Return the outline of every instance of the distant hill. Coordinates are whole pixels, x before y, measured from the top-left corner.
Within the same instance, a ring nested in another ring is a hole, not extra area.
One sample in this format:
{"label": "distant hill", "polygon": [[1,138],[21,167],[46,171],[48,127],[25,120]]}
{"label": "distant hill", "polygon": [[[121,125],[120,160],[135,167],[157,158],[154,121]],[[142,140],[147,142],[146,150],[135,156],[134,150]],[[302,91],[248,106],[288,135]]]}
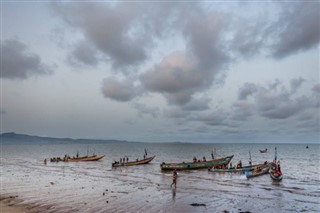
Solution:
{"label": "distant hill", "polygon": [[89,139],[80,139],[64,138],[44,137],[38,136],[34,136],[23,134],[18,134],[16,133],[13,132],[9,133],[3,133],[0,135],[1,141],[1,143],[7,144],[12,143],[26,143],[24,144],[31,143],[74,143],[79,144],[96,143],[126,143],[129,141],[115,140],[109,140]]}

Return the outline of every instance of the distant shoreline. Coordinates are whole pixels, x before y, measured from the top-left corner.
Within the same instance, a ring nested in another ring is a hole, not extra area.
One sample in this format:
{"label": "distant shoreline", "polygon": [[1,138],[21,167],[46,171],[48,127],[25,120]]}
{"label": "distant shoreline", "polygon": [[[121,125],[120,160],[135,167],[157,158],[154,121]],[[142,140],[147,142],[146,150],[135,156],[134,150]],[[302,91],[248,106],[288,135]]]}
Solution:
{"label": "distant shoreline", "polygon": [[12,132],[8,133],[2,133],[0,136],[1,144],[32,144],[36,143],[43,144],[115,144],[113,143],[121,144],[134,143],[145,144],[143,143],[150,144],[290,144],[313,145],[319,145],[320,141],[318,142],[301,143],[285,142],[236,142],[232,141],[216,142],[188,142],[174,141],[152,142],[148,142],[132,141],[112,139],[88,139],[60,138],[50,137],[36,136],[24,134],[20,134]]}

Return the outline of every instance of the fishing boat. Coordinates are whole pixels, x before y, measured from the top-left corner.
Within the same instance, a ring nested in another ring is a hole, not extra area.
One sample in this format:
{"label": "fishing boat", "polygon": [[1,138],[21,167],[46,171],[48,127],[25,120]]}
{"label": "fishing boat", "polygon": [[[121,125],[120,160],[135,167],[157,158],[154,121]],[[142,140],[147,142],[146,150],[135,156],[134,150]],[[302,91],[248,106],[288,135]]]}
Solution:
{"label": "fishing boat", "polygon": [[93,155],[91,156],[76,157],[72,158],[64,158],[63,161],[66,162],[73,162],[88,161],[97,161],[103,158],[104,156],[105,155],[101,156]]}
{"label": "fishing boat", "polygon": [[233,157],[233,155],[225,157],[222,158],[205,161],[187,162],[186,164],[185,162],[179,163],[167,163],[163,162],[160,166],[161,170],[187,170],[202,169],[206,169],[214,167],[212,166],[219,167],[223,167],[229,164],[229,163]]}
{"label": "fishing boat", "polygon": [[129,166],[133,166],[137,165],[146,164],[152,161],[156,156],[154,156],[140,160],[125,162],[116,162],[112,163],[112,167],[116,167]]}
{"label": "fishing boat", "polygon": [[267,152],[267,148],[264,149],[260,150],[259,149],[260,153],[266,153]]}
{"label": "fishing boat", "polygon": [[268,174],[270,168],[270,164],[264,164],[264,165],[260,167],[261,166],[256,167],[251,171],[247,171],[245,174],[248,179],[251,178],[263,175]]}
{"label": "fishing boat", "polygon": [[254,170],[257,167],[262,167],[267,164],[268,164],[266,161],[265,163],[252,165],[244,166],[240,168],[233,168],[235,167],[229,168],[212,168],[207,170],[210,172],[219,172],[224,173],[224,172],[243,173],[245,172]]}
{"label": "fishing boat", "polygon": [[271,178],[276,181],[281,181],[282,179],[282,174],[280,166],[280,161],[277,162],[277,147],[275,147],[275,154],[274,161],[271,163],[269,173]]}
{"label": "fishing boat", "polygon": [[269,173],[271,178],[276,181],[281,181],[282,179],[282,173],[280,169],[280,164],[272,163],[271,162]]}

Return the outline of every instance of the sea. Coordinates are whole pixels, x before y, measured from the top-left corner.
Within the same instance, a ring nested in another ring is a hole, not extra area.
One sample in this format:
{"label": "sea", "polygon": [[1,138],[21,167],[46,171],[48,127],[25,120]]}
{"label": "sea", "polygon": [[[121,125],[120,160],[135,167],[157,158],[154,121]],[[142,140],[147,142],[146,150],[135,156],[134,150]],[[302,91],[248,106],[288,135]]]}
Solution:
{"label": "sea", "polygon": [[[315,144],[300,144],[207,144],[189,143],[116,143],[82,144],[68,143],[54,144],[46,143],[24,144],[10,144],[2,142],[1,147],[1,197],[17,197],[15,205],[42,207],[41,212],[187,212],[273,212],[320,212],[320,144]],[[232,162],[233,166],[240,159],[243,165],[247,165],[250,157],[254,164],[273,160],[275,156],[275,147],[277,147],[277,160],[280,160],[284,180],[277,182],[273,181],[268,174],[247,180],[244,174],[226,173],[213,173],[206,170],[178,171],[178,178],[176,188],[170,186],[172,182],[172,172],[162,172],[159,165],[163,162],[185,162],[192,161],[193,157],[210,159],[213,150],[216,158],[230,155],[234,155]],[[62,157],[66,154],[75,157],[78,151],[80,156],[89,154],[106,155],[101,161],[91,162],[64,162],[44,164],[44,158]],[[112,162],[121,160],[119,159],[127,156],[131,160],[142,159],[146,149],[149,156],[157,156],[150,164],[112,169]],[[267,153],[260,153],[259,149],[268,148]]]}

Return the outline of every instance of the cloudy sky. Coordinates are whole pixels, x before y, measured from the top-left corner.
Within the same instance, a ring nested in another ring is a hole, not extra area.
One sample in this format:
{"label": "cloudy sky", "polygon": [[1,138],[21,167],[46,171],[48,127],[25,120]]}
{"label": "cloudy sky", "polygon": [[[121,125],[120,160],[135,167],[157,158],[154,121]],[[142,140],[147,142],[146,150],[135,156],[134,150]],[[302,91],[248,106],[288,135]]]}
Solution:
{"label": "cloudy sky", "polygon": [[40,1],[1,1],[1,132],[14,132],[34,135],[60,137],[112,139],[153,142],[179,141],[194,142],[307,142],[320,142],[320,82],[319,77],[320,3],[316,1],[237,1],[186,2],[134,1],[97,1],[93,2],[79,1],[60,2]]}

